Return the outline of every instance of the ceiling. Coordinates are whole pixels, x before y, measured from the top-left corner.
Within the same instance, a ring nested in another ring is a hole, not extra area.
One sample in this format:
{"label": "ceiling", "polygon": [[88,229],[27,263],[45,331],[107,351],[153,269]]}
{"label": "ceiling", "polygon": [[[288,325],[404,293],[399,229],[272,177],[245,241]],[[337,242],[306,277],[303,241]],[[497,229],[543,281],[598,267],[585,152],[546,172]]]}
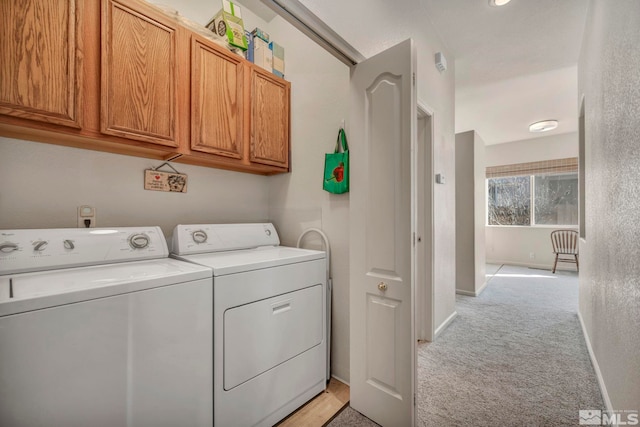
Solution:
{"label": "ceiling", "polygon": [[[456,133],[475,129],[488,145],[577,131],[577,64],[586,15],[587,2],[583,0],[514,0],[502,7],[491,7],[488,0],[398,0],[394,2],[365,0],[299,0],[308,8],[367,57],[385,43],[379,39],[385,28],[401,33],[413,33],[406,27],[424,25],[424,21],[430,21],[454,58],[447,58],[449,63],[455,60],[456,91]],[[560,123],[556,130],[540,134],[529,133],[528,124],[545,119],[557,119]],[[364,18],[370,29],[373,20],[381,31],[376,35],[358,30]],[[261,0],[244,0],[257,3]]]}
{"label": "ceiling", "polygon": [[[581,0],[514,0],[502,7],[492,7],[487,0],[425,0],[430,20],[455,58],[456,88],[456,133],[475,129],[488,145],[577,131],[577,64],[586,17],[587,1]],[[528,124],[545,119],[559,119],[559,126],[556,130],[540,134],[528,133]]]}

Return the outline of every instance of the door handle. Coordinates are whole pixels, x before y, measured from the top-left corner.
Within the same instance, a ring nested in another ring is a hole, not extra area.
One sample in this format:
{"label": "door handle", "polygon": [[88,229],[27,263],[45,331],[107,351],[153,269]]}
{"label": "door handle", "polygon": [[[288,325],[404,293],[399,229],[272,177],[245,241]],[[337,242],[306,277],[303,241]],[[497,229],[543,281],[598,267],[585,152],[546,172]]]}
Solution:
{"label": "door handle", "polygon": [[292,309],[291,305],[292,301],[292,299],[288,299],[283,301],[277,302],[271,305],[272,309],[272,314],[275,315],[283,313]]}
{"label": "door handle", "polygon": [[383,292],[387,290],[387,284],[384,282],[380,282],[378,285],[378,289]]}

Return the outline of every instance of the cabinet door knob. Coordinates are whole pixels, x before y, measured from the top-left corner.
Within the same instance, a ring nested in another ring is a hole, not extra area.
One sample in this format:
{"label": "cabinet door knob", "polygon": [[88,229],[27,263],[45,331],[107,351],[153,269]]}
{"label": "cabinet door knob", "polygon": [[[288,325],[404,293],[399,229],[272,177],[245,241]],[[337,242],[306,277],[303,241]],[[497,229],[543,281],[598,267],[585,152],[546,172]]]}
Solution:
{"label": "cabinet door knob", "polygon": [[378,289],[383,292],[387,290],[387,284],[384,282],[380,282],[378,285]]}

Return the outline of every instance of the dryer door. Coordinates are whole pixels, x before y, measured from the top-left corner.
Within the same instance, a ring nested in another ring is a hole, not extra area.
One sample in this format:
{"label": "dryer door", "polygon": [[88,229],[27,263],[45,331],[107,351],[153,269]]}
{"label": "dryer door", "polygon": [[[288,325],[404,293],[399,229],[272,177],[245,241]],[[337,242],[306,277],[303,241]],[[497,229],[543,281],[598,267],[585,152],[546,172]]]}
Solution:
{"label": "dryer door", "polygon": [[224,313],[224,390],[228,391],[272,368],[322,343],[323,337],[323,289],[321,284],[229,309]]}

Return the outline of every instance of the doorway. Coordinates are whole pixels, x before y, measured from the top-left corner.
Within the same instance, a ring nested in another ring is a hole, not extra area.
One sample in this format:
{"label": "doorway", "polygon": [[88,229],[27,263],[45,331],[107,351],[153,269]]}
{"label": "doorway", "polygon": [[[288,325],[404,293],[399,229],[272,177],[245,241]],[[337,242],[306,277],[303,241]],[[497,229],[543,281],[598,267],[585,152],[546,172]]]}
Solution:
{"label": "doorway", "polygon": [[434,201],[433,197],[434,193],[433,136],[433,112],[422,103],[418,101],[417,116],[417,129],[416,160],[417,175],[416,198],[417,207],[416,236],[416,303],[416,331],[418,340],[432,341],[434,337],[433,302],[434,279],[433,256]]}

